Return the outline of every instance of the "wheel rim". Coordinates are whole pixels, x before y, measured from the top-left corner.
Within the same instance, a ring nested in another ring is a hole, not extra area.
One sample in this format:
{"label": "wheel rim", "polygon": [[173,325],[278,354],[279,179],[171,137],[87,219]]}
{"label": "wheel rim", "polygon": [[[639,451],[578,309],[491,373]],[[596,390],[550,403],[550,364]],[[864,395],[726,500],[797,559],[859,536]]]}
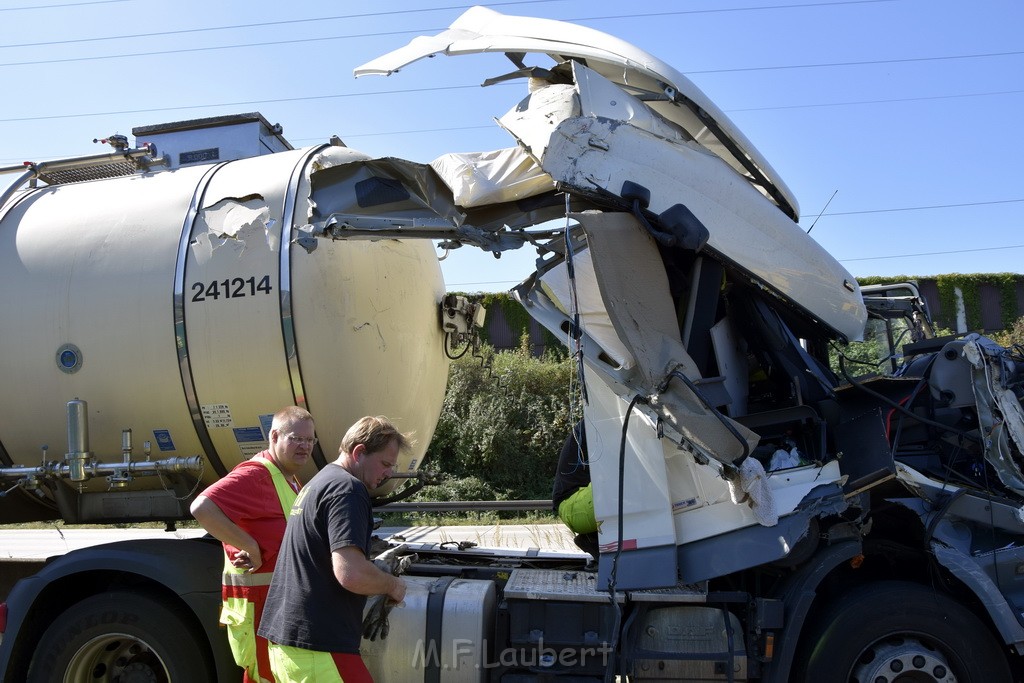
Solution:
{"label": "wheel rim", "polygon": [[904,637],[877,642],[864,651],[853,669],[851,679],[860,683],[954,683],[958,680],[942,652],[915,638]]}
{"label": "wheel rim", "polygon": [[65,683],[83,683],[91,681],[102,681],[112,683],[167,683],[170,679],[166,666],[147,643],[133,636],[120,633],[113,633],[100,636],[89,641],[76,651],[70,660],[64,676]]}

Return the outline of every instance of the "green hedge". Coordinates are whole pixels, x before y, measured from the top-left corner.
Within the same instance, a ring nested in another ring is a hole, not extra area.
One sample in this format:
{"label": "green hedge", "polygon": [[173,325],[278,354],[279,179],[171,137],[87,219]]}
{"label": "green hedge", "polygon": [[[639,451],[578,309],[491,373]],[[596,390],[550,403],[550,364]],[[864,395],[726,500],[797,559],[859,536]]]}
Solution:
{"label": "green hedge", "polygon": [[554,355],[536,358],[521,350],[496,353],[487,348],[486,353],[492,360],[489,368],[477,358],[467,355],[452,364],[443,410],[423,466],[440,473],[448,480],[444,484],[425,488],[418,498],[425,500],[516,500],[549,498],[559,450],[570,430],[573,399],[569,392],[575,376],[574,364],[568,359]]}
{"label": "green hedge", "polygon": [[1000,292],[1001,318],[1001,328],[1005,330],[1012,328],[1017,318],[1017,299],[1016,286],[1018,281],[1024,279],[1024,275],[1013,273],[979,273],[967,274],[953,273],[934,276],[907,276],[903,275],[888,277],[873,276],[858,278],[858,282],[862,285],[884,284],[899,282],[918,282],[922,280],[933,280],[938,288],[940,314],[936,317],[945,327],[956,328],[956,303],[955,290],[959,288],[963,297],[968,330],[982,330],[980,285],[988,285],[996,287]]}
{"label": "green hedge", "polygon": [[[506,292],[480,294],[460,293],[459,294],[482,303],[487,312],[487,321],[491,320],[495,316],[500,315],[505,321],[511,331],[513,338],[522,340],[520,346],[529,344],[531,319],[521,304]],[[561,341],[544,328],[540,328],[540,337],[539,342],[550,353],[563,353],[564,347]],[[485,324],[484,329],[480,331],[482,340],[487,343],[493,343],[489,333],[489,326]]]}

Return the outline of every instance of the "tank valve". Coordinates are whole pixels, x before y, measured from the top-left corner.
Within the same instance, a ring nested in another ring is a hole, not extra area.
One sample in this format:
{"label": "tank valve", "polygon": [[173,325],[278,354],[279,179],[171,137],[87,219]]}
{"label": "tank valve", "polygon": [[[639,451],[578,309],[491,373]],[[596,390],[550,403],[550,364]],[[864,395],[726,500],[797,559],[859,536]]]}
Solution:
{"label": "tank valve", "polygon": [[127,136],[120,134],[116,134],[103,138],[92,139],[94,143],[108,144],[116,150],[120,152],[127,150],[129,145]]}
{"label": "tank valve", "polygon": [[122,443],[123,469],[117,469],[111,474],[106,477],[110,489],[123,489],[127,488],[133,478],[130,473],[131,457],[133,449],[132,440],[132,429],[122,429]]}
{"label": "tank valve", "polygon": [[67,431],[69,451],[65,455],[65,462],[68,466],[69,480],[76,482],[82,482],[87,480],[86,467],[93,455],[88,451],[88,443],[89,439],[88,430],[87,402],[77,398],[67,403]]}

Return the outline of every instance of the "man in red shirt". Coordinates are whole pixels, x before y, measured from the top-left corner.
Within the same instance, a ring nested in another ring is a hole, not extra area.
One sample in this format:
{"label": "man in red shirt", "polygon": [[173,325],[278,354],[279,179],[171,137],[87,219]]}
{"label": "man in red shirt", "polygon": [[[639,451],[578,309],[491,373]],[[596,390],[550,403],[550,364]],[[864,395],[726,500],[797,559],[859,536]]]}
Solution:
{"label": "man in red shirt", "polygon": [[229,641],[236,661],[244,670],[243,683],[273,683],[267,652],[267,641],[256,634],[286,525],[286,516],[300,487],[296,475],[309,459],[316,442],[314,423],[309,411],[290,405],[273,416],[268,449],[235,467],[230,473],[206,489],[191,505],[191,513],[205,529],[224,544],[225,566],[223,578],[221,623],[227,625]]}

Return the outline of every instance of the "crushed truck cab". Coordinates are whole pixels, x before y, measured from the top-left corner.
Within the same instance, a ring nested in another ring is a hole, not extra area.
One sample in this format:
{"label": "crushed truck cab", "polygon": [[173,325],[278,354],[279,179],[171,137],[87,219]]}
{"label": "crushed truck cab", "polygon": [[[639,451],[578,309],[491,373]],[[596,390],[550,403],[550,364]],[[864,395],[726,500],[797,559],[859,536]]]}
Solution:
{"label": "crushed truck cab", "polygon": [[[529,315],[568,346],[577,364],[600,540],[596,567],[579,555],[415,543],[406,602],[392,610],[389,637],[363,643],[363,658],[379,681],[596,681],[622,677],[683,681],[1007,681],[1020,678],[1024,636],[1024,513],[1024,354],[978,335],[937,338],[913,282],[867,290],[800,227],[798,202],[777,172],[719,108],[675,68],[604,33],[563,22],[508,16],[477,6],[436,36],[423,36],[354,70],[356,75],[402,77],[426,57],[503,53],[510,67],[484,84],[518,81],[524,88],[496,122],[511,136],[509,148],[445,155],[427,164],[325,146],[208,165],[209,139],[181,151],[189,165],[162,172],[146,165],[128,178],[84,182],[8,191],[0,207],[2,257],[42,283],[61,252],[42,258],[41,228],[19,243],[19,226],[53,224],[94,195],[105,201],[79,217],[81,239],[111,242],[116,230],[103,209],[122,197],[159,197],[176,232],[153,229],[166,244],[165,280],[176,284],[162,335],[149,348],[168,348],[168,358],[154,365],[138,350],[125,358],[101,352],[102,316],[66,310],[3,349],[5,366],[27,386],[34,372],[56,412],[31,434],[3,435],[0,474],[20,499],[9,509],[94,519],[135,488],[168,502],[237,461],[265,411],[289,401],[309,406],[319,424],[342,428],[363,412],[398,413],[429,436],[440,409],[439,384],[457,345],[471,344],[483,310],[463,297],[446,297],[423,245],[478,248],[487,255],[523,248],[537,251],[536,267],[512,292]],[[208,609],[164,579],[103,572],[103,549],[55,559],[47,574],[61,577],[59,590],[39,579],[16,586],[0,652],[0,672],[17,677],[42,670],[27,642],[57,626],[63,613],[85,619],[101,593],[130,586],[169,607],[209,661],[184,670],[223,668],[222,650],[196,626]],[[179,477],[176,494],[142,482],[106,487],[91,477],[108,470],[86,443],[70,444],[67,458],[36,467],[34,446],[59,429],[68,386],[101,410],[94,436],[109,444],[123,425],[137,423],[141,432],[174,431],[176,444],[213,467]],[[328,381],[351,370],[377,392],[336,403]],[[235,336],[246,321],[269,318],[282,325],[238,350]],[[166,671],[174,650],[137,635],[152,671]],[[268,291],[247,287],[242,257],[267,265]],[[141,377],[161,400],[147,404],[123,387],[123,377]],[[61,347],[64,317],[82,329],[88,346]],[[140,298],[155,288],[141,268],[128,271]],[[207,300],[237,280],[243,289],[212,307]],[[29,347],[47,350],[37,368],[18,359]],[[83,670],[92,655],[85,649],[61,655]],[[228,403],[244,424],[228,425],[216,408]],[[107,283],[100,271],[62,285]],[[67,589],[85,575],[86,597]],[[401,464],[412,477],[422,452]],[[244,352],[274,363],[245,364]]]}

